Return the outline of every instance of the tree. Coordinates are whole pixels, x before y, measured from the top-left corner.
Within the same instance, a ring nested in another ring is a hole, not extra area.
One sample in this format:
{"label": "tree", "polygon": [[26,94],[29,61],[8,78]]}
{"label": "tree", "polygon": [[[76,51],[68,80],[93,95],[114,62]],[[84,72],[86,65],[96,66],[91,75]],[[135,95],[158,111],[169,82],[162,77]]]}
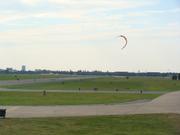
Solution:
{"label": "tree", "polygon": [[176,76],[178,76],[178,80],[180,80],[180,73]]}
{"label": "tree", "polygon": [[173,75],[172,78],[172,80],[177,80],[178,79],[177,75]]}

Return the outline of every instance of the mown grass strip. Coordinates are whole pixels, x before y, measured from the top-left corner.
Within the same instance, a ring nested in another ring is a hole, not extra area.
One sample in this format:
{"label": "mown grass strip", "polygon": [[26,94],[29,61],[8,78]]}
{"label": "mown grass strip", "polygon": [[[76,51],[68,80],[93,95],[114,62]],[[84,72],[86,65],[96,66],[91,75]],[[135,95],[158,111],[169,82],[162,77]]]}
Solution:
{"label": "mown grass strip", "polygon": [[153,114],[155,115],[139,115],[117,116],[108,116],[88,117],[84,117],[62,118],[36,118],[30,119],[32,118],[26,119],[6,119],[0,120],[0,135],[36,135],[34,134],[42,135],[180,135],[180,115],[171,114],[167,115],[159,115]]}

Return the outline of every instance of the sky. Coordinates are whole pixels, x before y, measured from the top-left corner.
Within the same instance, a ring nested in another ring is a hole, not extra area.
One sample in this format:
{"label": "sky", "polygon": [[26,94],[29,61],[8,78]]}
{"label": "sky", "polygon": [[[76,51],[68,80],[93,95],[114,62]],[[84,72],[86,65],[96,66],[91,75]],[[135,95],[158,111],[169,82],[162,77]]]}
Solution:
{"label": "sky", "polygon": [[[12,67],[16,69],[20,69],[22,65],[26,65],[28,70],[40,69],[61,70],[83,70],[122,71],[136,72],[138,71],[145,72],[180,72],[180,0],[93,0],[4,0],[0,0],[0,69],[4,69],[8,67]],[[126,48],[122,50],[125,41],[117,36],[124,35],[128,38],[128,43]]]}

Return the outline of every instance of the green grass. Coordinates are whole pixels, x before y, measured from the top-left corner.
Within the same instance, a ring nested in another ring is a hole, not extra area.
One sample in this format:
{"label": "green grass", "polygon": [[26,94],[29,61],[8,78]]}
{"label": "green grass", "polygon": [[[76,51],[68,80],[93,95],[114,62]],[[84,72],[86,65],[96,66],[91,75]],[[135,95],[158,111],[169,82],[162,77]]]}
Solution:
{"label": "green grass", "polygon": [[156,94],[130,94],[104,93],[47,93],[47,95],[43,97],[43,93],[37,92],[0,92],[0,105],[69,105],[88,104],[104,104],[119,103],[137,100],[146,99],[152,99],[157,97],[158,96],[160,95]]}
{"label": "green grass", "polygon": [[32,89],[37,90],[35,89],[45,90],[43,89],[50,90],[57,90],[61,89],[66,90],[72,90],[72,89],[76,90],[79,88],[81,88],[83,90],[91,90],[96,87],[97,88],[100,90],[113,90],[117,89],[122,90],[138,90],[142,89],[143,90],[162,91],[171,91],[180,90],[180,81],[174,81],[170,79],[165,78],[161,78],[153,77],[155,78],[149,77],[130,77],[130,79],[113,77],[108,77],[104,78],[88,79],[84,80],[68,81],[64,83],[59,82],[41,83],[30,84],[18,85],[8,86],[4,86],[2,87],[13,89]]}
{"label": "green grass", "polygon": [[59,135],[180,135],[180,115],[171,114],[165,115],[157,115],[139,115],[117,116],[107,116],[87,117],[83,117],[61,118],[40,118],[18,119],[0,119],[0,134],[3,135]]}
{"label": "green grass", "polygon": [[33,79],[48,78],[54,78],[61,77],[64,75],[60,75],[46,74],[0,74],[0,80],[14,80],[21,79],[19,80],[24,79]]}

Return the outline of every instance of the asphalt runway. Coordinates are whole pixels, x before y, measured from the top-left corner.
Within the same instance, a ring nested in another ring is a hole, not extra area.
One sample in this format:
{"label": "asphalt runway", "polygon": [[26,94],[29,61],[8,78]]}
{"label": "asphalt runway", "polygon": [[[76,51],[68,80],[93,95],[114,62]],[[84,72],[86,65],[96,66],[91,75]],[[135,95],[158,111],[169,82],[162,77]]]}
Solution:
{"label": "asphalt runway", "polygon": [[173,113],[180,114],[180,91],[176,91],[178,92],[173,92],[165,94],[151,101],[147,102],[148,101],[140,102],[136,102],[120,104],[108,105],[73,105],[63,106],[65,105],[59,106],[3,106],[0,108],[6,108],[7,110],[7,117],[10,118],[26,118],[47,117],[65,117],[84,116],[88,116],[109,115],[122,115],[135,114],[139,114],[168,113]]}
{"label": "asphalt runway", "polygon": [[60,82],[72,80],[88,79],[97,78],[96,76],[73,76],[75,77],[71,76],[70,77],[56,78],[48,78],[36,79],[32,79],[16,80],[8,80],[0,81],[0,86],[7,85],[15,85],[24,84],[39,83],[54,82]]}
{"label": "asphalt runway", "polygon": [[[112,90],[96,90],[96,91],[92,89],[93,90],[84,90],[80,89],[82,90],[46,90],[47,93],[55,92],[56,93],[120,93],[133,94],[164,94],[168,92],[166,91],[150,91],[146,90],[142,91],[143,92],[136,90],[118,90],[120,91]],[[0,88],[0,92],[42,92],[45,90],[36,90],[20,89],[14,89]]]}

